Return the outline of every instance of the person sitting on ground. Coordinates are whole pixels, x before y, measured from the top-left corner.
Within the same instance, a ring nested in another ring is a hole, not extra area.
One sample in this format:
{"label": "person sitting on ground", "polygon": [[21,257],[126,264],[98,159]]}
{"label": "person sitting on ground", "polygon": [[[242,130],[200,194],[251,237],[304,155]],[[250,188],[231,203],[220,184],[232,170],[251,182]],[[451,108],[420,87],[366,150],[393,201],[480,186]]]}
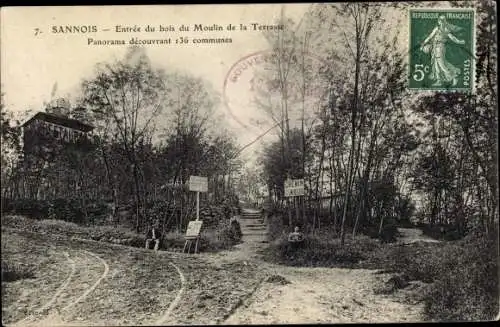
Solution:
{"label": "person sitting on ground", "polygon": [[295,243],[296,242],[301,242],[304,240],[304,236],[302,232],[299,231],[299,227],[297,225],[294,230],[294,232],[291,232],[288,237],[288,241],[291,242]]}
{"label": "person sitting on ground", "polygon": [[150,249],[150,244],[153,240],[155,242],[154,249],[156,251],[158,250],[160,242],[161,234],[160,230],[159,229],[159,222],[157,221],[156,220],[152,227],[148,230],[146,237],[146,249]]}

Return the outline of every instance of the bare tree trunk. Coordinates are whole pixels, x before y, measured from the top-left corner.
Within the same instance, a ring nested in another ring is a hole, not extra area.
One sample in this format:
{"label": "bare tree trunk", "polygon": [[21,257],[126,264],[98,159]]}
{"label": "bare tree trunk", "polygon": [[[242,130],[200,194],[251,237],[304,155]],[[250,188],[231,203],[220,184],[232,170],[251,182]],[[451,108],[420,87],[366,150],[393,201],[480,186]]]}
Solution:
{"label": "bare tree trunk", "polygon": [[330,159],[330,163],[329,182],[330,199],[329,204],[329,215],[333,217],[334,223],[334,228],[336,225],[336,221],[333,208],[334,198],[334,189],[333,185],[334,175],[334,163],[333,154]]}
{"label": "bare tree trunk", "polygon": [[289,222],[289,226],[291,227],[293,225],[291,209],[290,200],[290,198],[287,198],[287,207]]}
{"label": "bare tree trunk", "polygon": [[294,203],[296,214],[296,221],[300,221],[300,211],[298,201],[299,201],[298,197],[294,197]]}
{"label": "bare tree trunk", "polygon": [[381,215],[380,223],[379,226],[378,233],[379,237],[382,236],[382,231],[383,227],[384,217],[386,215]]}
{"label": "bare tree trunk", "polygon": [[353,230],[353,234],[352,236],[354,240],[358,227],[360,216],[366,217],[367,197],[367,192],[368,184],[373,157],[373,153],[377,134],[376,132],[377,128],[376,126],[370,142],[368,157],[362,180],[361,188],[360,193],[360,206],[357,212],[356,219]]}
{"label": "bare tree trunk", "polygon": [[136,162],[135,164],[135,159],[132,160],[132,165],[134,184],[134,195],[136,207],[136,226],[135,228],[137,233],[141,233],[142,227],[143,222],[141,209],[142,207],[140,191],[139,178],[138,168]]}
{"label": "bare tree trunk", "polygon": [[341,232],[340,236],[341,240],[341,246],[343,246],[345,242],[345,224],[347,215],[347,211],[349,203],[351,196],[354,173],[354,160],[356,144],[356,126],[357,108],[357,104],[359,76],[359,58],[356,63],[355,78],[354,93],[352,106],[351,125],[351,147],[349,155],[349,161],[347,169],[348,170],[346,187],[346,191],[344,199],[344,203],[342,216],[341,227]]}
{"label": "bare tree trunk", "polygon": [[320,158],[319,167],[318,177],[316,183],[316,190],[315,194],[316,202],[316,216],[320,217],[320,213],[322,204],[322,191],[320,195],[320,186],[323,187],[323,179],[324,175],[323,172],[324,154],[326,146],[325,136],[323,132],[321,142]]}
{"label": "bare tree trunk", "polygon": [[107,178],[108,186],[108,190],[110,191],[112,198],[113,206],[112,215],[112,219],[115,223],[115,227],[118,223],[119,225],[118,206],[117,190],[116,186],[114,174],[112,173],[109,162],[109,159],[105,149],[104,150],[104,146],[101,146],[101,152],[103,159]]}

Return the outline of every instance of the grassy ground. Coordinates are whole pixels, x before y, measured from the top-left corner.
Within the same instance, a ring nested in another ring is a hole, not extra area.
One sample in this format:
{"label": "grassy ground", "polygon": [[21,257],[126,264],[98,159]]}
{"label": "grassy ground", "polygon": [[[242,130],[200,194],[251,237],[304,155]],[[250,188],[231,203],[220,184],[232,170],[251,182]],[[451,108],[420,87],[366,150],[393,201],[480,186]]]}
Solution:
{"label": "grassy ground", "polygon": [[306,235],[306,241],[298,248],[292,248],[283,235],[272,241],[269,248],[264,251],[264,258],[268,261],[293,266],[304,267],[341,267],[375,269],[397,274],[381,292],[392,292],[408,286],[410,281],[421,281],[420,297],[425,302],[425,315],[427,320],[448,321],[488,320],[494,318],[498,313],[498,235],[469,237],[465,240],[433,243],[419,242],[405,245],[394,243],[385,244],[360,234],[354,241],[351,235],[347,235],[345,245],[341,248],[339,239],[323,234],[317,235]]}
{"label": "grassy ground", "polygon": [[76,264],[76,271],[66,289],[54,303],[59,309],[63,308],[80,296],[102,276],[104,269],[103,263],[85,253],[86,250],[104,259],[109,267],[109,272],[99,285],[83,300],[67,310],[58,310],[63,322],[76,322],[87,324],[136,325],[154,321],[163,315],[181,287],[181,281],[178,273],[171,263],[177,265],[185,277],[185,290],[182,296],[182,304],[174,309],[166,323],[185,324],[208,324],[223,320],[240,302],[242,297],[254,290],[259,281],[259,272],[256,266],[239,262],[222,265],[207,262],[198,256],[149,251],[140,249],[103,243],[72,240],[67,237],[21,231],[2,229],[2,260],[31,266],[36,270],[34,278],[7,282],[2,281],[2,309],[3,323],[8,324],[24,318],[47,303],[67,277],[71,269],[65,251]]}
{"label": "grassy ground", "polygon": [[[142,248],[145,244],[145,235],[136,233],[126,228],[119,226],[97,226],[87,227],[66,221],[49,219],[41,220],[30,219],[23,216],[10,215],[2,216],[2,226],[30,232],[51,233],[49,234],[71,237],[75,237],[109,243],[118,244]],[[203,229],[201,233],[200,251],[205,252],[215,252],[228,249],[239,242],[241,238],[241,233],[239,225],[235,226],[228,223],[221,223],[213,229]],[[164,235],[160,248],[165,250],[174,251],[182,251],[185,241],[184,234],[173,232],[169,232]]]}
{"label": "grassy ground", "polygon": [[[31,307],[41,307],[50,300],[50,294],[55,293],[60,283],[68,273],[66,265],[59,264],[66,260],[62,251],[57,252],[53,246],[40,246],[35,242],[28,242],[25,237],[21,236],[2,233],[2,266],[5,264],[12,267],[23,267],[22,269],[32,272],[32,276],[28,278],[16,278],[11,282],[6,282],[6,279],[2,278],[2,312],[3,322],[7,323],[18,320],[24,317],[28,314]],[[32,290],[35,290],[35,297]]]}
{"label": "grassy ground", "polygon": [[[54,304],[56,308],[64,308],[98,280],[104,271],[103,263],[84,252],[90,251],[104,259],[110,271],[96,289],[71,309],[60,312],[63,322],[119,325],[153,322],[165,313],[181,288],[179,274],[171,264],[177,265],[186,277],[181,303],[166,320],[165,324],[210,324],[224,321],[261,282],[267,273],[262,262],[250,260],[249,256],[233,256],[223,253],[198,256],[152,251],[107,243],[76,240],[67,236],[81,237],[86,235],[80,227],[55,221],[37,222],[11,219],[10,228],[2,228],[2,265],[15,272],[11,282],[2,281],[3,323],[18,321],[48,303],[71,271],[71,258],[76,271],[66,289]],[[354,240],[348,234],[343,248],[338,240],[324,233],[306,236],[307,240],[300,249],[290,249],[284,236],[273,238],[262,254],[267,261],[288,266],[341,267],[375,269],[398,274],[398,279],[393,279],[387,289],[375,284],[367,271],[364,286],[380,287],[382,293],[394,293],[407,297],[410,288],[417,300],[424,301],[426,320],[488,320],[498,313],[498,238],[471,238],[455,242],[400,244],[385,244],[361,235]],[[366,319],[375,319],[366,312],[374,312],[381,308],[367,308],[366,303],[358,313]],[[338,292],[338,276],[333,273],[330,293]],[[348,273],[344,285],[361,282]],[[367,295],[355,294],[352,299],[358,301]],[[338,309],[338,301],[333,297],[332,308]],[[297,287],[292,284],[290,290],[296,295]],[[317,293],[323,290],[325,286],[318,286]],[[300,298],[309,297],[300,292]],[[308,283],[306,279],[295,283]],[[226,256],[232,260],[220,260]],[[280,295],[275,295],[278,303]]]}

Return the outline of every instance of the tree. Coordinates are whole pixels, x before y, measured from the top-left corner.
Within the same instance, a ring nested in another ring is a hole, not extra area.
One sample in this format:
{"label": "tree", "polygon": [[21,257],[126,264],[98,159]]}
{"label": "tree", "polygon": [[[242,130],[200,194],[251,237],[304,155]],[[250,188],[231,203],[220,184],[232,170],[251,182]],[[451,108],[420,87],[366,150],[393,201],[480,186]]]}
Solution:
{"label": "tree", "polygon": [[89,107],[95,113],[102,117],[109,117],[103,120],[111,124],[112,138],[117,141],[124,152],[134,181],[134,193],[136,212],[136,229],[138,233],[141,229],[144,217],[143,199],[141,193],[141,182],[140,177],[141,163],[138,159],[138,148],[152,132],[156,118],[168,102],[167,93],[168,88],[165,84],[165,75],[163,71],[153,68],[144,52],[139,48],[130,48],[124,59],[113,64],[104,64],[98,65],[95,77],[82,83],[83,93],[83,104]]}
{"label": "tree", "polygon": [[[416,176],[425,169],[425,163],[429,161],[442,162],[446,170],[450,170],[447,178],[441,178],[439,185],[434,184],[434,196],[430,203],[431,219],[440,219],[435,215],[441,215],[439,201],[440,197],[450,197],[449,201],[444,200],[443,203],[453,203],[453,214],[447,214],[456,217],[466,217],[472,223],[475,217],[480,217],[480,229],[487,231],[495,230],[498,223],[498,186],[497,182],[498,166],[498,110],[496,77],[497,72],[496,59],[496,8],[492,1],[474,2],[477,12],[477,25],[476,94],[462,93],[438,93],[418,98],[413,109],[423,115],[424,119],[431,122],[439,120],[447,127],[448,135],[434,139],[432,143],[435,151],[432,155],[424,154],[420,160],[422,166],[415,172]],[[465,222],[453,218],[453,223],[460,225],[461,231]],[[416,178],[417,188],[423,183]],[[425,178],[429,174],[423,174],[420,178]],[[468,5],[463,3],[456,6]]]}
{"label": "tree", "polygon": [[[13,119],[12,113],[5,107],[4,98],[3,92],[0,96],[0,133],[2,147],[1,148],[1,165],[2,169],[1,173],[2,187],[2,198],[10,198],[15,187],[14,183],[15,176],[17,172],[16,166],[21,152],[21,138],[19,121]],[[9,190],[11,194],[8,194]]]}
{"label": "tree", "polygon": [[[346,153],[333,149],[332,154],[340,160],[330,160],[330,176],[334,175],[335,162],[342,164],[336,169],[343,174],[335,174],[336,184],[343,180],[342,192],[343,196],[340,231],[343,245],[348,223],[352,226],[354,237],[360,221],[366,220],[366,215],[371,211],[366,192],[372,175],[376,175],[378,167],[383,167],[384,158],[379,156],[381,141],[398,142],[406,136],[406,132],[391,130],[390,123],[404,121],[403,108],[400,101],[405,97],[404,78],[405,71],[403,57],[398,47],[398,33],[389,36],[380,34],[377,30],[384,27],[384,6],[380,4],[315,5],[311,10],[316,28],[325,31],[325,38],[336,44],[336,48],[322,51],[328,54],[329,61],[335,63],[342,62],[342,65],[327,65],[323,71],[325,78],[329,79],[329,100],[320,114],[324,132],[329,131],[344,140],[337,144],[350,150]],[[325,118],[327,111],[336,120],[334,128]],[[397,161],[404,153],[395,150],[393,160]],[[348,133],[349,137],[344,137],[333,129],[341,129],[343,134]],[[358,178],[362,182],[354,189],[355,182]],[[354,203],[358,204],[354,209]]]}

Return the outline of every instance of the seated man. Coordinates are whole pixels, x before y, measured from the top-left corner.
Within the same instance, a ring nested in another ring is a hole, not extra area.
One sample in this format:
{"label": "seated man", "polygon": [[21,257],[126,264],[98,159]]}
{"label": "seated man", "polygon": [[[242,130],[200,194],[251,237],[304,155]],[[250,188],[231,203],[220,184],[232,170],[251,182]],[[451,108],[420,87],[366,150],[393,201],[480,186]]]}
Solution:
{"label": "seated man", "polygon": [[146,236],[146,249],[150,249],[150,244],[153,240],[155,243],[154,250],[157,251],[159,247],[161,235],[161,233],[159,229],[159,224],[157,221],[149,230]]}
{"label": "seated man", "polygon": [[302,242],[304,239],[304,234],[299,231],[299,227],[297,225],[294,230],[294,232],[290,233],[288,237],[288,241],[294,243],[298,242]]}

